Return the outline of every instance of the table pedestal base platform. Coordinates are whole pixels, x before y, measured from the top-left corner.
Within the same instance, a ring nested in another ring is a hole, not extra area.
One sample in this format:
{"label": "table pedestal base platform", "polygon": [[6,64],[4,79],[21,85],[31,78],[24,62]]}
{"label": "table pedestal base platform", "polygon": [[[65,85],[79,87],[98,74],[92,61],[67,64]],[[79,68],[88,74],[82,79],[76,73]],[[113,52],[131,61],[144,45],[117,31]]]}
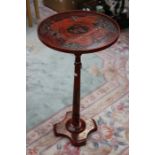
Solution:
{"label": "table pedestal base platform", "polygon": [[97,126],[95,121],[93,119],[89,119],[83,120],[85,119],[80,119],[79,127],[77,128],[75,128],[71,122],[72,118],[72,112],[67,112],[65,118],[60,122],[54,125],[54,132],[56,136],[64,136],[70,139],[71,143],[75,146],[79,146],[87,144],[86,143],[88,134],[90,134],[92,132],[97,130]]}

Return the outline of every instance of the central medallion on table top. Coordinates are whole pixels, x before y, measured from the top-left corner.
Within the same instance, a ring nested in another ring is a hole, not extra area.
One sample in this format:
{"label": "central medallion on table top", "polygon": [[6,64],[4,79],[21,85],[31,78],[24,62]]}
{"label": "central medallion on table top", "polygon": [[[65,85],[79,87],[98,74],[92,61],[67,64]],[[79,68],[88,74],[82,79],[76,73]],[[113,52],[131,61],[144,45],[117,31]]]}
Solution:
{"label": "central medallion on table top", "polygon": [[89,31],[89,28],[87,26],[78,24],[76,24],[74,25],[69,27],[67,30],[69,33],[77,34],[81,34],[85,33]]}

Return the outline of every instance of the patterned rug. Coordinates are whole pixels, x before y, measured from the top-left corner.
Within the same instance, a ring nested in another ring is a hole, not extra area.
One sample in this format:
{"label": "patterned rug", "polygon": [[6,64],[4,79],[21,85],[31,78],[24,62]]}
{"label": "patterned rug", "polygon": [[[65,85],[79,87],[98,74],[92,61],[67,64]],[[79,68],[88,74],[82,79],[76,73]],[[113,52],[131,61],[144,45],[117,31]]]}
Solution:
{"label": "patterned rug", "polygon": [[55,137],[53,133],[53,124],[58,122],[64,118],[66,112],[71,110],[71,105],[66,106],[60,110],[48,119],[41,123],[37,126],[27,132],[27,155],[91,155],[128,155],[128,134],[129,132],[128,125],[128,65],[128,30],[122,31],[119,39],[116,44],[109,48],[95,54],[103,60],[103,67],[99,68],[94,65],[91,69],[92,74],[97,75],[104,76],[105,82],[99,87],[94,91],[81,99],[81,115],[87,118],[92,118],[96,120],[98,128],[98,130],[88,136],[88,140],[86,145],[81,147],[76,147],[72,146],[67,138]]}

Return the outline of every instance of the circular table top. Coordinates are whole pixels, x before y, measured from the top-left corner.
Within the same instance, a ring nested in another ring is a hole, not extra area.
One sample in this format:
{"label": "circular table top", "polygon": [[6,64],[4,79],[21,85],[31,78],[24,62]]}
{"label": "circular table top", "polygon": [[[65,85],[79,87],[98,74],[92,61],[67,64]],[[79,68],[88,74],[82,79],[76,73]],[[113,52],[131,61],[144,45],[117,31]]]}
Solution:
{"label": "circular table top", "polygon": [[96,52],[100,50],[104,49],[115,43],[119,36],[120,29],[117,23],[107,15],[101,14],[95,12],[87,11],[70,11],[68,12],[60,13],[49,17],[41,22],[38,28],[38,35],[40,39],[45,45],[49,47],[57,50],[63,52],[71,53],[76,54],[80,54]]}

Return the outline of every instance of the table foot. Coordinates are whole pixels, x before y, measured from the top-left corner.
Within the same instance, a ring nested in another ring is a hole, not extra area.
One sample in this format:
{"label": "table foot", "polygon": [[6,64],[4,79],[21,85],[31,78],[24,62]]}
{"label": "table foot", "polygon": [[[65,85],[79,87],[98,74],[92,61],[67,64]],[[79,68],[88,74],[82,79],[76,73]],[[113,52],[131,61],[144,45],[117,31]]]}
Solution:
{"label": "table foot", "polygon": [[72,114],[72,112],[67,112],[65,118],[60,122],[54,125],[54,132],[56,136],[64,136],[70,139],[71,143],[75,146],[79,146],[87,144],[86,143],[88,134],[90,134],[92,132],[97,130],[97,126],[95,121],[92,119],[88,119],[86,120],[80,119],[80,123],[79,128],[74,128],[74,127],[71,122]]}

